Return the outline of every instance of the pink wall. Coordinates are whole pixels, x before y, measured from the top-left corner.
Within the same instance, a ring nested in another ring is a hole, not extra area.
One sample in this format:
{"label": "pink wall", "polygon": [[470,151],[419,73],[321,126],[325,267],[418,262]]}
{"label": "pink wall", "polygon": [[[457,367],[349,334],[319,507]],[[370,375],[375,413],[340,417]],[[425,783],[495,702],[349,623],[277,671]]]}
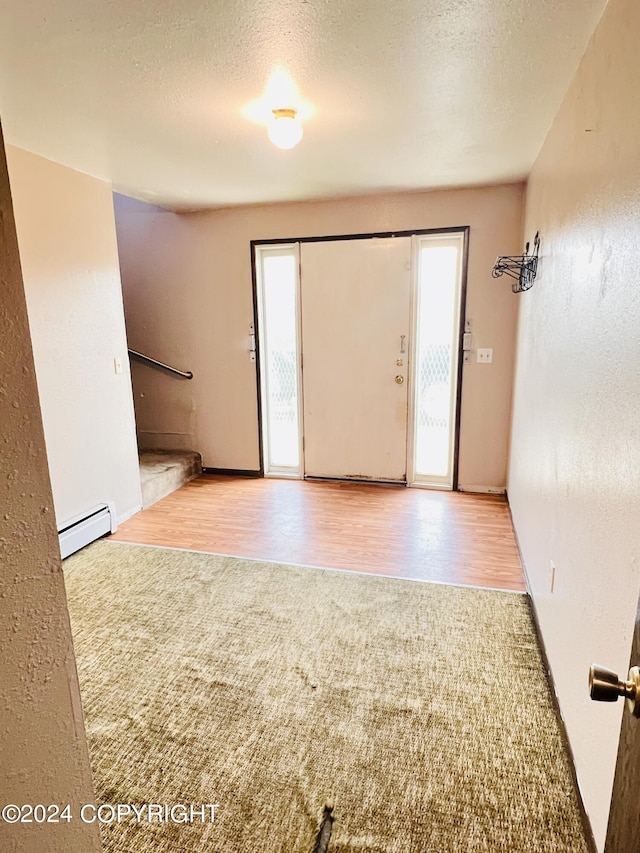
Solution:
{"label": "pink wall", "polygon": [[[541,271],[533,289],[521,297],[509,488],[511,506],[576,763],[579,781],[600,848],[604,843],[622,707],[590,702],[586,682],[590,663],[596,661],[626,673],[640,583],[640,345],[640,271],[640,176],[638,146],[640,135],[640,67],[636,37],[640,29],[640,5],[634,0],[610,0],[529,178],[526,209],[526,232],[541,231],[542,247]],[[554,591],[550,586],[550,561],[556,565]]]}
{"label": "pink wall", "polygon": [[[45,435],[57,520],[59,524],[105,501],[113,501],[121,521],[140,508],[141,500],[135,429],[111,189],[107,183],[9,145],[7,155]],[[114,358],[122,360],[123,373],[115,374]]]}
{"label": "pink wall", "polygon": [[70,803],[77,820],[55,824],[10,824],[0,820],[0,850],[21,852],[64,850],[73,853],[86,853],[101,850],[97,827],[84,824],[78,819],[80,804],[94,800],[57,537],[27,313],[3,144],[0,132],[0,266],[3,275],[0,290],[0,402],[3,444],[0,456],[0,650],[0,682],[2,693],[0,708],[0,752],[3,772],[0,776],[0,804]]}
{"label": "pink wall", "polygon": [[471,364],[464,368],[460,462],[460,482],[464,487],[495,488],[505,487],[517,305],[507,280],[494,281],[490,274],[497,255],[521,251],[522,184],[474,189],[375,196],[326,201],[226,209],[179,215],[120,197],[116,198],[116,218],[128,333],[132,347],[195,373],[193,382],[180,383],[141,366],[134,366],[134,391],[139,433],[146,446],[191,448],[202,452],[206,467],[253,469],[259,468],[256,369],[247,356],[249,326],[253,321],[250,240],[273,239],[471,225],[467,314],[473,321],[474,346],[494,347],[494,363],[490,366]]}

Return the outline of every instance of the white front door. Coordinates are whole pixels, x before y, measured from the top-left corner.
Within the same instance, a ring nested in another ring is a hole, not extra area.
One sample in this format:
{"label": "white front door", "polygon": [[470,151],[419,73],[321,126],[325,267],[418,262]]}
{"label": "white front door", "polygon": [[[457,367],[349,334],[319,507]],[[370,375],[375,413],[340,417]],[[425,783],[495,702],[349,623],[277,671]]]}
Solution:
{"label": "white front door", "polygon": [[411,291],[411,237],[342,240],[304,243],[300,246],[305,475],[315,477],[366,479],[382,481],[406,481],[406,465],[408,412],[408,367]]}

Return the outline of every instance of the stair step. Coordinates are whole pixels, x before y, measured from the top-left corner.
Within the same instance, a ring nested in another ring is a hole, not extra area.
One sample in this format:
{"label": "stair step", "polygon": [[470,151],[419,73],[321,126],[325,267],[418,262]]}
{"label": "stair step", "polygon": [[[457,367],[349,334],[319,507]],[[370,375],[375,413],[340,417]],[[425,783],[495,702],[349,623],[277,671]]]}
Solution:
{"label": "stair step", "polygon": [[201,475],[202,471],[202,462],[200,453],[192,451],[145,450],[139,452],[139,459],[143,509],[147,508],[193,479]]}

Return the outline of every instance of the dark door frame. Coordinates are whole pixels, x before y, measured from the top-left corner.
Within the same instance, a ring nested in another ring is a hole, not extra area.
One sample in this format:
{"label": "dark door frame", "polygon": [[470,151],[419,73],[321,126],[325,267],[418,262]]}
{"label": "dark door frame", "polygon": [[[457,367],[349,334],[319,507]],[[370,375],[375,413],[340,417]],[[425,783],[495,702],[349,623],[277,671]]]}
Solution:
{"label": "dark door frame", "polygon": [[364,233],[250,240],[253,310],[256,356],[256,378],[260,466],[259,475],[264,476],[263,418],[260,361],[260,338],[258,320],[258,308],[256,258],[255,248],[259,246],[274,246],[285,244],[373,239],[381,238],[408,237],[439,234],[463,234],[463,252],[461,276],[460,311],[460,320],[458,338],[458,363],[455,414],[454,439],[453,490],[459,491],[459,456],[463,367],[463,345],[466,316],[466,306],[470,233],[470,226],[465,226]]}

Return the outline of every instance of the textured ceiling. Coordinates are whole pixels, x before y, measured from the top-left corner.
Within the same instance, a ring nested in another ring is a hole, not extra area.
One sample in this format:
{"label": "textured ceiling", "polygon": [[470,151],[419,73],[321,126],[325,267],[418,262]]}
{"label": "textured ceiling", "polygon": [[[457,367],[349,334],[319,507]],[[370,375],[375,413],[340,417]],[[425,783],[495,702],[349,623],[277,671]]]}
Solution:
{"label": "textured ceiling", "polygon": [[[189,208],[512,181],[523,178],[529,171],[604,6],[603,0],[246,0],[7,0],[0,6],[0,109],[7,141],[111,182],[118,191],[171,207]],[[305,137],[294,151],[279,151],[268,142],[264,125],[271,108],[290,105],[269,101],[268,93],[285,88],[279,100],[295,100],[304,118]]]}

